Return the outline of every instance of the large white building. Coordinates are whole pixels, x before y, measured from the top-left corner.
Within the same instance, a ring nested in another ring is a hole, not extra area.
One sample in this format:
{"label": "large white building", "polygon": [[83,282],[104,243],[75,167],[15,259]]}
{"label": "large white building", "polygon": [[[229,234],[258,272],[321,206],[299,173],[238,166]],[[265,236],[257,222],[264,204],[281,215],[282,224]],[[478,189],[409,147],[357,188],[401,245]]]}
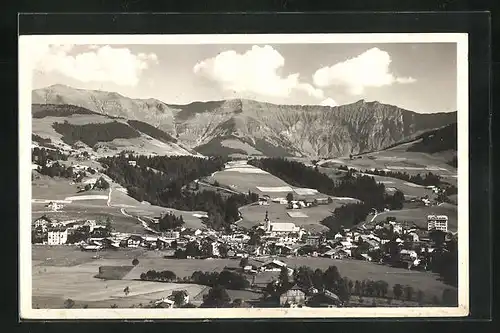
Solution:
{"label": "large white building", "polygon": [[292,233],[299,233],[301,230],[301,228],[296,226],[294,223],[289,223],[285,222],[281,223],[271,222],[268,217],[268,212],[266,212],[265,221],[264,219],[265,225],[265,231],[271,233],[277,234]]}
{"label": "large white building", "polygon": [[52,230],[48,232],[48,237],[47,244],[50,245],[61,245],[66,243],[68,237],[68,233],[66,229],[62,230],[58,229],[56,230]]}
{"label": "large white building", "polygon": [[427,219],[428,221],[428,231],[435,230],[440,230],[444,232],[448,232],[448,216],[444,215],[428,215]]}

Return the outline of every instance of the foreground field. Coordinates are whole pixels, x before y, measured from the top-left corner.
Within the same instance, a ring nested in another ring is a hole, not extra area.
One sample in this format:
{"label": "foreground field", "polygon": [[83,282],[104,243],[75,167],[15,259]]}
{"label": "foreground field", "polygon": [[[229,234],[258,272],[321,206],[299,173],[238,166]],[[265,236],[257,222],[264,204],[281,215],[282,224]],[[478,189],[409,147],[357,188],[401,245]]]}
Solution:
{"label": "foreground field", "polygon": [[[75,301],[75,307],[101,308],[116,305],[120,307],[130,307],[148,303],[153,300],[168,296],[175,290],[184,289],[194,297],[206,289],[205,286],[196,285],[123,280],[104,280],[96,278],[100,266],[111,266],[130,265],[133,258],[149,258],[151,254],[160,255],[140,249],[132,249],[113,251],[104,251],[99,253],[100,259],[95,259],[95,253],[83,252],[74,247],[66,246],[32,246],[32,290],[33,306],[43,308],[64,308],[64,301],[68,299]],[[127,295],[124,294],[123,289],[128,286],[131,292]]]}
{"label": "foreground field", "polygon": [[[200,260],[192,259],[164,259],[161,252],[138,249],[100,252],[102,259],[94,259],[95,253],[82,252],[74,247],[64,246],[49,247],[45,246],[32,246],[32,270],[33,306],[43,308],[62,308],[65,300],[69,298],[75,301],[75,307],[87,306],[91,308],[116,306],[121,307],[137,306],[170,295],[173,290],[184,289],[188,291],[194,301],[200,302],[204,293],[208,292],[208,288],[197,285],[138,281],[140,274],[149,270],[172,270],[179,278],[191,276],[194,271],[221,271],[225,266],[236,267],[240,260],[226,259]],[[337,266],[342,276],[346,276],[353,280],[385,280],[391,286],[397,283],[411,286],[416,290],[423,290],[428,303],[434,295],[440,297],[444,289],[453,289],[438,280],[436,275],[426,272],[410,271],[357,260],[337,260],[324,258],[302,257],[278,258],[287,263],[289,267],[309,266],[313,269],[319,268],[323,270],[332,265]],[[121,280],[103,280],[95,278],[100,266],[130,266],[132,258],[138,258],[140,263]],[[233,298],[242,298],[257,299],[259,294],[243,291],[231,291],[229,295]],[[270,272],[257,275],[255,282],[262,285],[277,277],[277,273]],[[127,295],[124,294],[123,289],[128,286],[131,292]]]}

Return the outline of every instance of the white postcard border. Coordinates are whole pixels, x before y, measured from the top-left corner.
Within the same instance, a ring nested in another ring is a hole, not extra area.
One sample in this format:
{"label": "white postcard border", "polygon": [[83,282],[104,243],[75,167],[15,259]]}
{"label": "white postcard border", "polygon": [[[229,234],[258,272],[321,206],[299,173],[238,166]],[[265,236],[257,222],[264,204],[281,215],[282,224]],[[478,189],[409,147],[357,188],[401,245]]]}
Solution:
{"label": "white postcard border", "polygon": [[[19,283],[20,319],[139,319],[198,319],[239,318],[355,318],[420,317],[450,317],[467,316],[469,312],[469,238],[468,221],[469,211],[468,146],[468,33],[385,33],[383,34],[273,34],[181,35],[59,35],[19,36],[19,43],[19,210],[20,222],[19,255],[20,279]],[[31,159],[31,100],[33,65],[32,57],[41,45],[56,44],[113,44],[117,45],[132,44],[302,44],[330,43],[334,44],[347,43],[457,43],[457,81],[458,163],[458,236],[459,256],[458,307],[374,308],[292,308],[202,309],[104,309],[32,309],[31,231],[31,179],[30,175]]]}

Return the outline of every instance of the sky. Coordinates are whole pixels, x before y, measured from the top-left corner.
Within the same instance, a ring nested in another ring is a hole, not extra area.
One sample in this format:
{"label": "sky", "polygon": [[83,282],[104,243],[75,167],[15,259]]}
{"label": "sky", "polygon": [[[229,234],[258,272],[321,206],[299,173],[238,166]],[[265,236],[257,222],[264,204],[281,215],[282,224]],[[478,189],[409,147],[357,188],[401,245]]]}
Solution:
{"label": "sky", "polygon": [[376,101],[423,113],[457,111],[457,48],[455,43],[430,43],[338,44],[285,44],[153,45],[52,45],[39,48],[33,56],[35,67],[33,78],[33,89],[42,88],[56,83],[83,89],[95,89],[116,92],[131,98],[155,98],[170,104],[187,104],[192,102],[238,98],[245,98],[280,104],[343,105],[361,100]]}

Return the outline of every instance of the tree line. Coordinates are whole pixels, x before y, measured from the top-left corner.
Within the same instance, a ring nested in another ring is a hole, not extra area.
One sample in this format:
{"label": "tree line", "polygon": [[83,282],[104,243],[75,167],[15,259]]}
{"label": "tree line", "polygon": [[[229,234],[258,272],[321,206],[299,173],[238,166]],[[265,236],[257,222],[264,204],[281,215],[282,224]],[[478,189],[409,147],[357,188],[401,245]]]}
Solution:
{"label": "tree line", "polygon": [[336,209],[333,215],[326,218],[321,222],[331,229],[337,229],[342,225],[346,227],[352,226],[364,220],[369,213],[374,209],[381,211],[385,208],[396,209],[402,209],[404,200],[404,194],[400,191],[396,191],[393,196],[386,193],[384,184],[379,183],[372,177],[365,175],[355,177],[352,170],[339,180],[334,180],[314,168],[310,168],[299,162],[287,160],[283,158],[266,158],[251,160],[247,163],[260,168],[282,179],[293,186],[313,188],[324,194],[335,196],[358,198],[362,203],[348,204]]}
{"label": "tree line", "polygon": [[126,124],[116,121],[104,123],[92,123],[81,125],[76,125],[72,124],[65,120],[63,123],[54,123],[52,126],[56,132],[62,135],[63,142],[72,145],[78,141],[80,141],[89,146],[92,147],[100,142],[108,142],[118,138],[127,139],[140,137],[140,133]]}
{"label": "tree line", "polygon": [[[391,288],[388,282],[383,280],[379,280],[375,281],[370,279],[358,280],[354,281],[347,277],[342,277],[337,267],[333,265],[324,270],[318,269],[314,270],[306,266],[302,266],[295,269],[293,275],[293,280],[291,281],[286,268],[283,268],[279,276],[278,281],[271,282],[265,287],[264,291],[267,298],[277,298],[294,284],[303,290],[307,291],[313,288],[320,292],[324,289],[335,293],[344,304],[348,303],[352,295],[357,295],[361,303],[363,296],[372,297],[386,298],[389,304],[393,297],[398,300],[413,301],[417,301],[420,305],[424,304],[425,292],[419,289],[415,290],[411,285],[394,284]],[[432,302],[436,305],[440,304],[451,306],[456,306],[457,298],[457,292],[451,289],[444,289],[441,300],[435,295]],[[392,296],[388,295],[392,292]]]}
{"label": "tree line", "polygon": [[[206,211],[208,215],[204,222],[211,227],[218,230],[226,228],[240,218],[238,208],[258,200],[258,195],[254,193],[242,194],[236,194],[228,197],[213,191],[206,190],[202,191],[190,191],[186,185],[199,178],[207,176],[223,168],[225,160],[218,157],[211,157],[207,159],[189,156],[177,156],[173,157],[159,156],[154,157],[127,155],[122,153],[118,156],[103,158],[99,160],[105,167],[105,173],[111,178],[127,189],[130,196],[139,201],[147,201],[155,205],[187,211]],[[136,166],[129,165],[128,160],[136,160]]]}
{"label": "tree line", "polygon": [[55,161],[60,160],[65,161],[68,159],[68,155],[61,152],[62,151],[56,150],[42,148],[36,147],[32,149],[32,161],[35,162],[40,165],[44,165],[49,161]]}
{"label": "tree line", "polygon": [[365,170],[364,173],[380,176],[395,178],[423,186],[439,186],[441,183],[441,178],[437,175],[430,172],[426,174],[422,175],[418,174],[416,175],[410,175],[406,172],[392,171],[388,171],[373,169],[375,170]]}
{"label": "tree line", "polygon": [[141,121],[133,120],[128,120],[127,122],[131,127],[160,141],[167,143],[173,142],[177,142],[177,139],[173,137],[169,134],[147,123]]}
{"label": "tree line", "polygon": [[251,283],[240,273],[224,270],[221,272],[209,272],[197,271],[193,272],[191,276],[183,279],[179,279],[174,272],[168,270],[162,271],[150,270],[140,275],[140,279],[146,281],[168,282],[187,283],[191,283],[213,287],[220,286],[226,289],[239,290],[249,288]]}

